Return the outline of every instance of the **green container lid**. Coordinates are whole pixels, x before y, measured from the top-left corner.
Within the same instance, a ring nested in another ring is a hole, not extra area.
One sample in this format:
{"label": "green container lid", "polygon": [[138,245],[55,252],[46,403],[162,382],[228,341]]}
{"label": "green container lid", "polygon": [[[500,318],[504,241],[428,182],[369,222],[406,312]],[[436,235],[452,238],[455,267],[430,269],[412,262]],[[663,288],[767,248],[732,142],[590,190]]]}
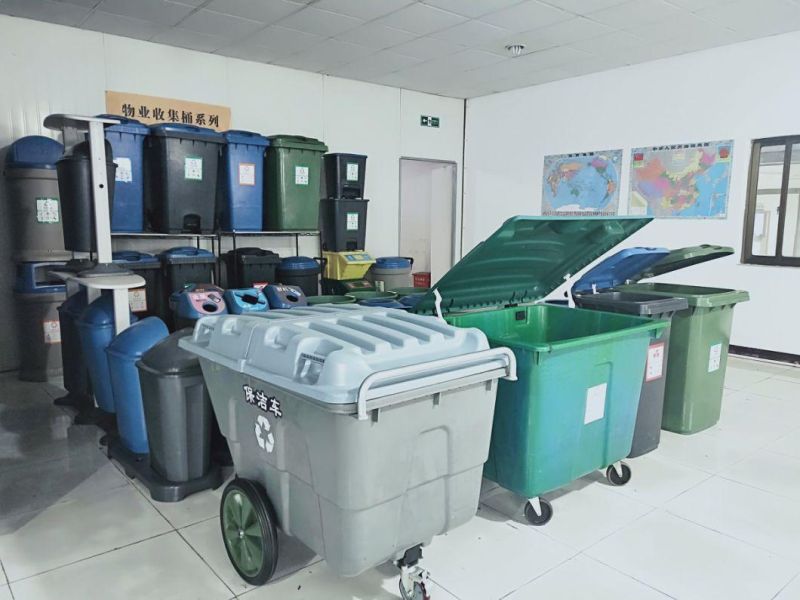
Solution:
{"label": "green container lid", "polygon": [[271,148],[285,148],[316,151],[323,153],[327,152],[328,148],[325,143],[314,138],[295,135],[281,135],[268,136]]}
{"label": "green container lid", "polygon": [[352,291],[346,295],[350,297],[357,301],[368,299],[381,298],[393,299],[397,297],[396,293],[388,291],[383,292],[379,291]]}
{"label": "green container lid", "polygon": [[329,304],[348,304],[353,303],[357,300],[352,296],[340,295],[320,295],[318,296],[313,296],[307,297],[307,301],[308,305]]}
{"label": "green container lid", "polygon": [[681,248],[673,250],[660,261],[656,263],[644,271],[640,276],[642,279],[654,277],[682,269],[697,264],[732,255],[734,253],[734,249],[730,247],[704,244],[703,245]]}
{"label": "green container lid", "polygon": [[653,217],[613,217],[593,218],[517,216],[508,220],[486,240],[479,244],[440,279],[413,311],[420,313],[432,313],[435,309],[434,289],[442,295],[442,312],[446,313],[527,303],[544,298],[571,276],[640,229],[651,221]]}
{"label": "green container lid", "polygon": [[406,297],[407,296],[417,294],[423,294],[429,292],[430,288],[424,287],[404,287],[400,288],[396,288],[388,290],[395,293],[398,298]]}

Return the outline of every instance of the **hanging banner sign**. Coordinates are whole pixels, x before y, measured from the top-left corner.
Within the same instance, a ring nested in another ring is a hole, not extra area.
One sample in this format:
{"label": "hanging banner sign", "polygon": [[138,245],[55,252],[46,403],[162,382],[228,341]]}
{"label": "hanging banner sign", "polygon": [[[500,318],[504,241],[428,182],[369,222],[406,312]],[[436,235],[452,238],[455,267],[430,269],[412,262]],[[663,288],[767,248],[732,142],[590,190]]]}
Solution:
{"label": "hanging banner sign", "polygon": [[224,131],[230,129],[230,122],[231,112],[229,107],[188,101],[107,90],[105,93],[107,113],[138,120],[147,125],[159,123],[173,123],[194,125]]}

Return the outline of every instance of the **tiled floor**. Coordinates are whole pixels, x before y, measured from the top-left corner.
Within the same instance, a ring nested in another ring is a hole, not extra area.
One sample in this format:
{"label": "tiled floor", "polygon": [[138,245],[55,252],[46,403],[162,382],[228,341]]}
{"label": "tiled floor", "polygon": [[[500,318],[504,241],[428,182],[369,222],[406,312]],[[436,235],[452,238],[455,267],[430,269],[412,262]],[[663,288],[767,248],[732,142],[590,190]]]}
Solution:
{"label": "tiled floor", "polygon": [[[432,573],[435,600],[642,599],[800,600],[800,369],[734,358],[730,360],[722,420],[712,430],[688,437],[665,433],[659,450],[631,462],[634,477],[627,487],[610,488],[599,475],[588,476],[549,496],[556,512],[552,521],[541,529],[527,525],[521,512],[522,500],[491,484],[486,484],[477,518],[436,540],[425,551],[424,564]],[[338,579],[317,556],[298,543],[282,536],[278,574],[274,582],[257,589],[246,585],[230,566],[219,535],[218,503],[221,490],[199,494],[175,505],[153,502],[138,482],[130,482],[102,453],[95,428],[72,426],[69,414],[51,403],[62,392],[54,385],[24,384],[4,375],[0,385],[0,600],[85,600],[91,598],[128,599],[362,600],[398,598],[396,570],[387,564],[354,579]]]}

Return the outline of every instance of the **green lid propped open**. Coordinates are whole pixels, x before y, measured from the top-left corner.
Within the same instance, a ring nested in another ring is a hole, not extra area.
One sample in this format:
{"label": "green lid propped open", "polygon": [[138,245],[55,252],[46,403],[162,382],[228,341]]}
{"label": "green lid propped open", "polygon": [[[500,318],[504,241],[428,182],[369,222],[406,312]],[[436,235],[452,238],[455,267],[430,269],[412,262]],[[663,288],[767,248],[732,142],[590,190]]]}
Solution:
{"label": "green lid propped open", "polygon": [[647,269],[641,274],[640,278],[645,279],[654,277],[682,269],[693,265],[702,263],[732,255],[735,249],[729,247],[705,244],[703,245],[681,248],[673,250],[661,260]]}

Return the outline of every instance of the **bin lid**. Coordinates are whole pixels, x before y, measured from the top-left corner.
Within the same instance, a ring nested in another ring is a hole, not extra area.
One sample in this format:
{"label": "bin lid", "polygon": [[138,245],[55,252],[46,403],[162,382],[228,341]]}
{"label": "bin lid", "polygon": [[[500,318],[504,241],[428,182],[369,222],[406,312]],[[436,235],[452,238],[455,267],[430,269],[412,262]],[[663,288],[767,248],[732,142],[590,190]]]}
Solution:
{"label": "bin lid", "polygon": [[281,259],[279,255],[272,251],[254,247],[247,247],[243,248],[238,248],[235,250],[231,250],[226,253],[229,257],[235,257],[240,263],[263,264],[279,263]]}
{"label": "bin lid", "polygon": [[[114,326],[114,306],[113,295],[108,295],[104,295],[91,302],[81,314],[79,318],[79,324],[87,326]],[[132,312],[130,318],[132,323],[139,320]]]}
{"label": "bin lid", "polygon": [[636,292],[607,291],[607,292],[580,294],[575,296],[575,304],[580,308],[589,308],[597,310],[642,316],[659,317],[687,309],[689,305],[686,298],[678,297],[665,297],[652,294]]}
{"label": "bin lid", "polygon": [[270,143],[273,148],[285,148],[307,150],[322,152],[326,152],[328,148],[325,143],[317,139],[313,138],[296,135],[291,135],[282,134],[278,135],[268,136]]}
{"label": "bin lid", "polygon": [[380,257],[376,259],[374,266],[377,269],[385,269],[389,270],[396,269],[398,270],[411,268],[412,262],[409,258],[403,257]]}
{"label": "bin lid", "polygon": [[87,306],[87,288],[83,287],[80,287],[78,292],[66,298],[66,299],[58,308],[59,313],[62,312],[76,320]]}
{"label": "bin lid", "polygon": [[572,294],[590,293],[594,290],[608,290],[632,280],[638,279],[643,272],[669,254],[669,250],[665,248],[633,247],[622,250],[607,258],[585,273],[572,287]]}
{"label": "bin lid", "polygon": [[20,138],[9,145],[5,160],[5,168],[32,169],[55,169],[55,163],[63,153],[64,149],[62,144],[51,138],[43,136],[34,135]]}
{"label": "bin lid", "polygon": [[157,137],[176,138],[187,139],[215,143],[219,144],[224,142],[224,136],[213,129],[189,124],[169,123],[162,123],[149,126],[149,134]]}
{"label": "bin lid", "polygon": [[[403,382],[413,388],[426,364],[436,360],[482,351],[488,348],[487,336],[477,329],[453,327],[435,318],[409,314],[397,309],[363,307],[351,304],[266,312],[255,316],[224,316],[203,318],[197,323],[193,336],[182,340],[181,346],[213,362],[253,377],[268,384],[328,405],[356,403],[360,386],[368,376],[378,372],[413,365],[421,365],[420,372],[396,377],[382,390],[386,393],[402,393]],[[281,318],[277,313],[295,314],[295,318]]]}
{"label": "bin lid", "polygon": [[329,153],[325,155],[326,158],[330,157],[332,159],[338,159],[340,158],[344,160],[353,159],[357,160],[360,159],[365,159],[369,157],[367,155],[351,153]]}
{"label": "bin lid", "polygon": [[228,144],[244,144],[265,147],[270,144],[270,140],[266,137],[258,133],[242,130],[229,130],[222,133],[225,139]]}
{"label": "bin lid", "polygon": [[207,250],[189,246],[175,247],[158,254],[159,258],[168,264],[173,263],[201,263],[214,262],[215,258],[214,254]]}
{"label": "bin lid", "polygon": [[641,275],[642,279],[654,277],[688,267],[697,264],[725,257],[733,254],[735,250],[731,247],[706,244],[702,245],[682,248],[671,250],[668,255],[645,271]]}
{"label": "bin lid", "polygon": [[193,328],[185,328],[175,332],[158,342],[143,354],[140,362],[151,370],[166,375],[178,375],[199,374],[200,368],[198,357],[178,346],[179,339],[192,336]]}
{"label": "bin lid", "polygon": [[153,255],[132,250],[124,250],[122,251],[116,251],[112,253],[112,260],[116,263],[121,263],[129,265],[146,264],[158,264],[159,262],[158,258]]}
{"label": "bin lid", "polygon": [[136,322],[116,336],[114,338],[106,349],[106,353],[124,358],[138,359],[157,342],[169,335],[169,331],[163,321],[157,317],[151,316]]}
{"label": "bin lid", "polygon": [[312,258],[304,256],[296,256],[294,257],[287,257],[282,259],[280,263],[280,269],[288,271],[299,270],[319,269],[319,263]]}
{"label": "bin lid", "polygon": [[653,217],[598,217],[592,218],[537,216],[517,216],[509,219],[486,240],[480,243],[447,272],[415,307],[415,312],[430,313],[435,311],[435,297],[433,291],[438,290],[442,297],[442,312],[455,312],[532,302],[543,298],[562,284],[566,279],[649,223]]}
{"label": "bin lid", "polygon": [[120,121],[120,123],[116,125],[112,125],[105,127],[105,132],[111,132],[132,134],[139,135],[147,135],[149,131],[149,127],[137,120],[117,115],[109,114],[100,114],[95,117],[100,118],[114,119]]}
{"label": "bin lid", "polygon": [[[67,149],[64,155],[59,158],[57,164],[63,161],[76,160],[90,160],[91,156],[90,143],[87,141],[82,141]],[[105,140],[104,144],[105,148],[107,167],[111,167],[113,159],[113,148],[109,141]]]}

